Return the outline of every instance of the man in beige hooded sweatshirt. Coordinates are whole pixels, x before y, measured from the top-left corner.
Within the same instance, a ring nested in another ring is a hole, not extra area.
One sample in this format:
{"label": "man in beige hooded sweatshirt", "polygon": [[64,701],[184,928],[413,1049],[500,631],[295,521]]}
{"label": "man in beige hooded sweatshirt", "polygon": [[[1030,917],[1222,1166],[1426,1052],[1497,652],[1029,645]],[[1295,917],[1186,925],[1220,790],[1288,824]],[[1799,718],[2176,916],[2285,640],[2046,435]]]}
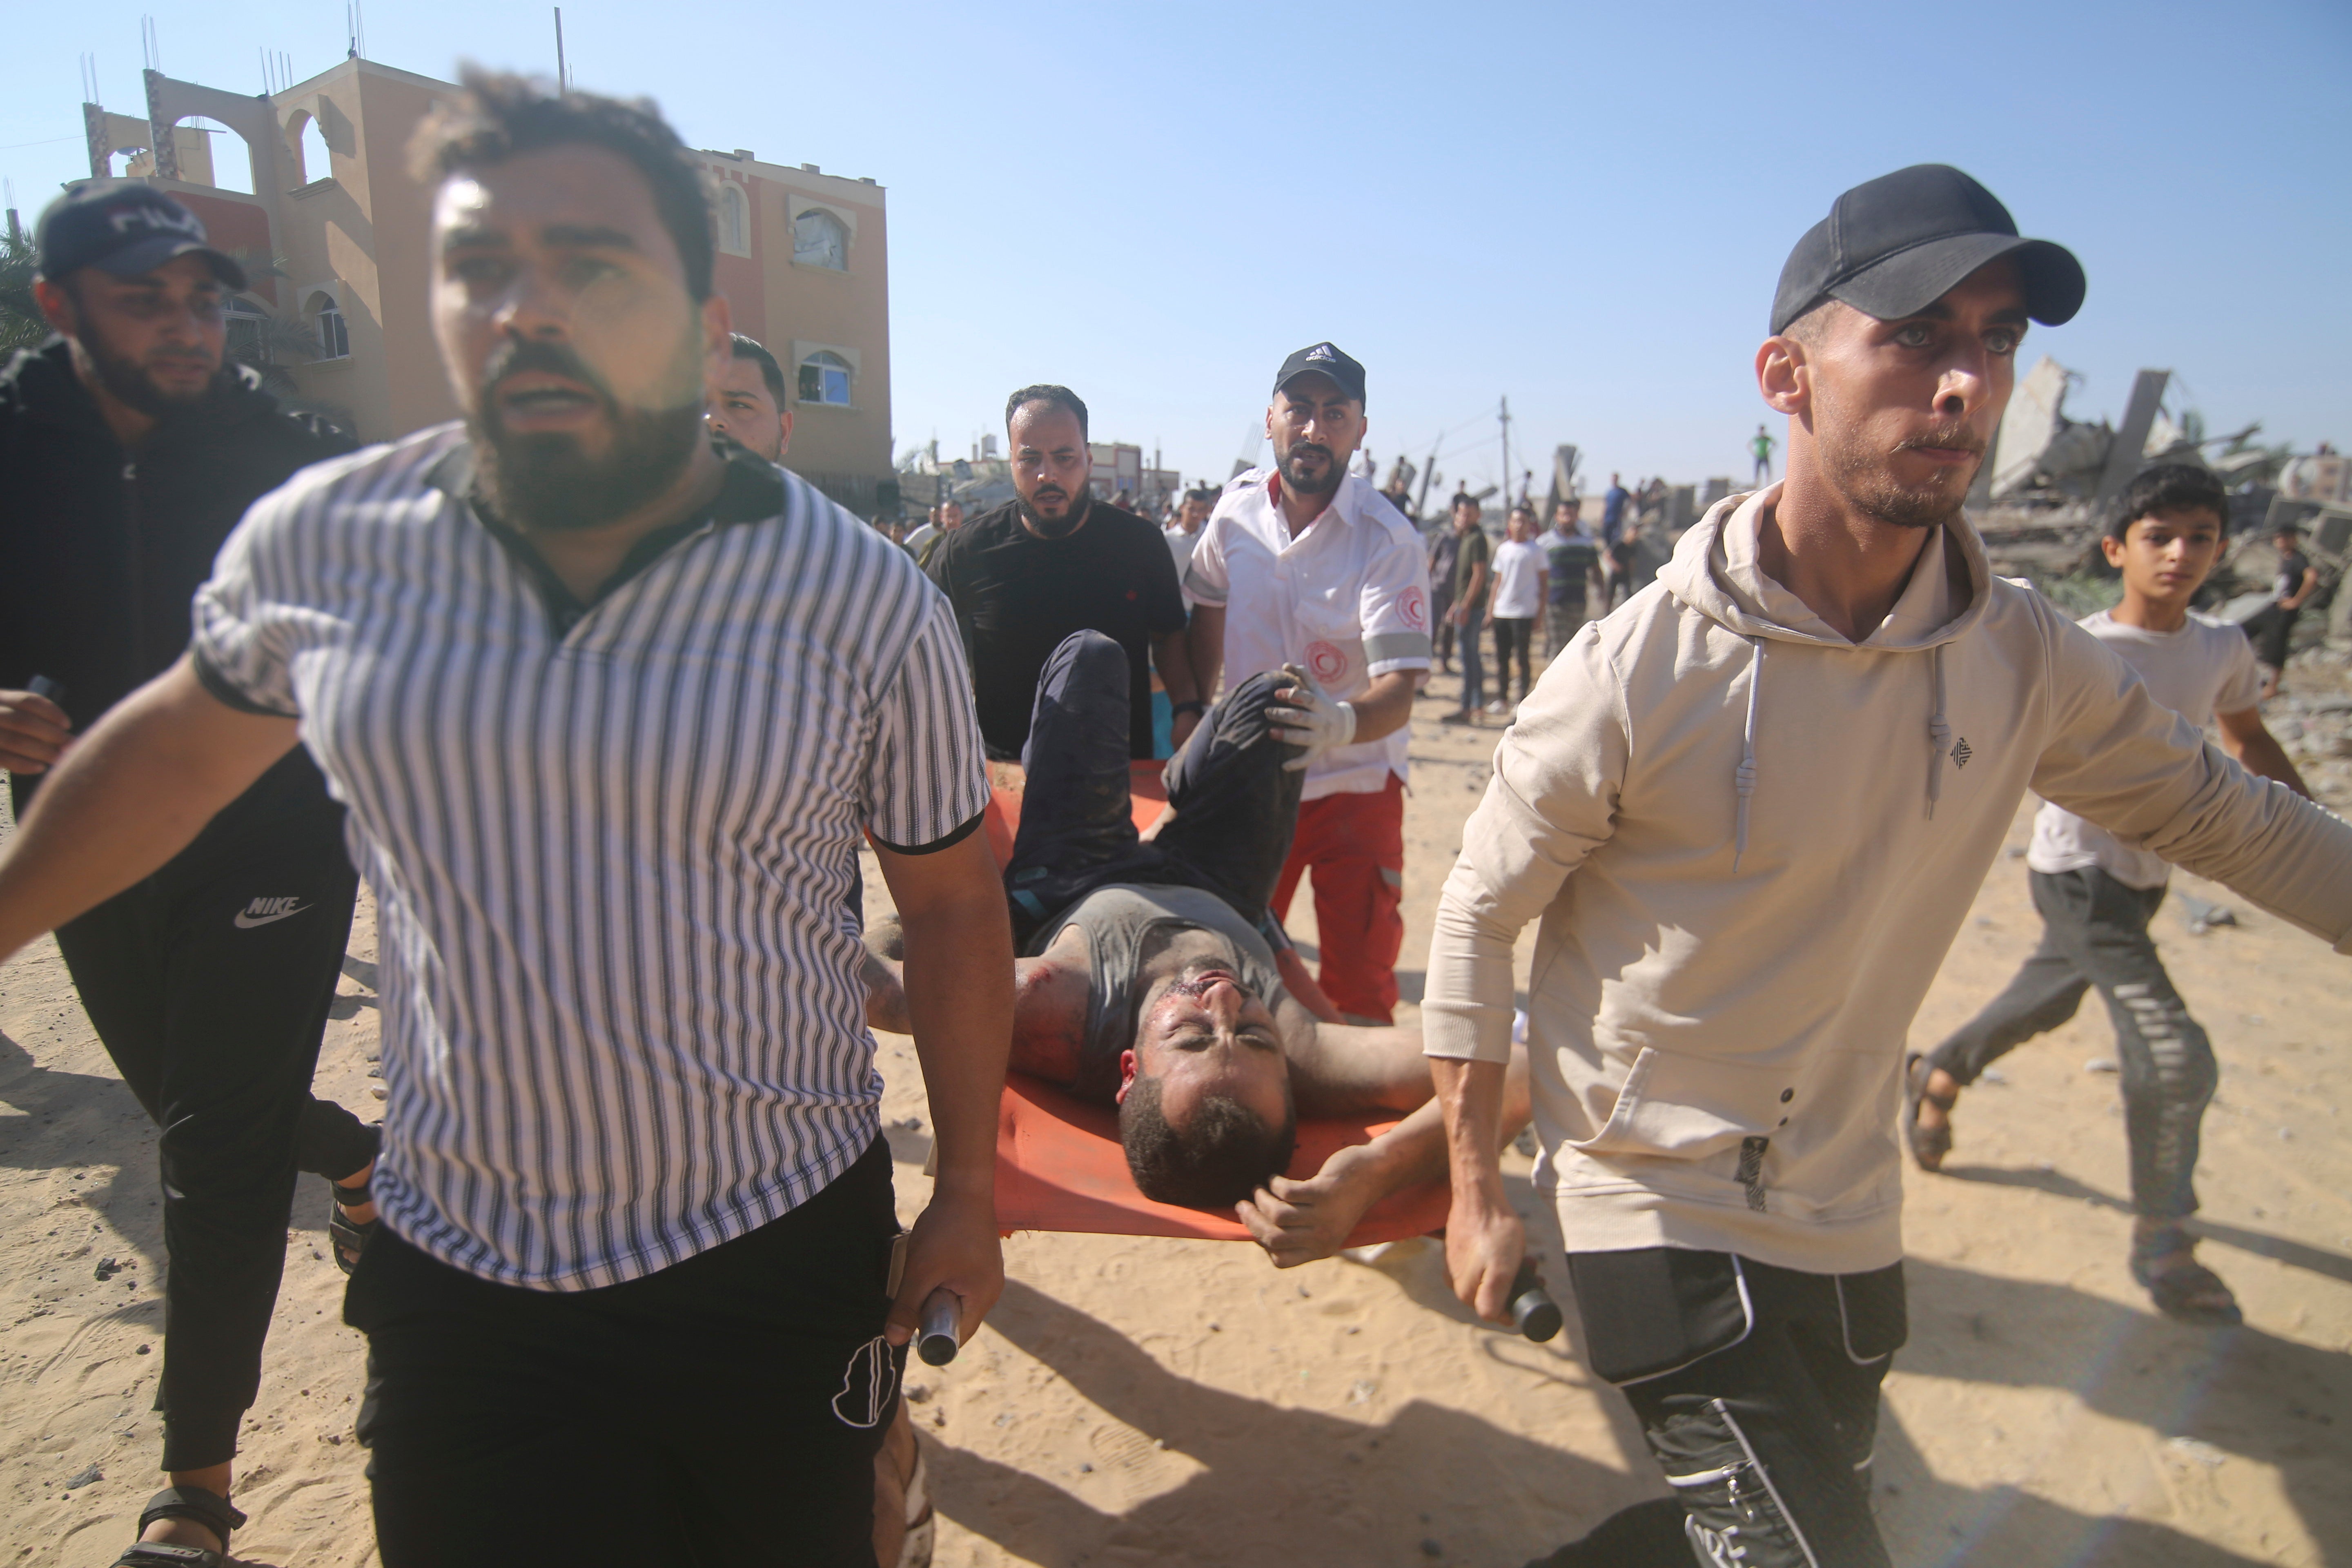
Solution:
{"label": "man in beige hooded sweatshirt", "polygon": [[1955,168],[1923,164],[1849,190],[1790,254],[1755,366],[1763,398],[1790,419],[1783,482],[1712,508],[1653,585],[1576,637],[1517,712],[1442,898],[1429,965],[1423,1026],[1453,1152],[1447,1264],[1461,1297],[1498,1321],[1525,1240],[1499,1184],[1496,1120],[1513,1022],[1513,940],[1539,918],[1528,1008],[1540,1186],[1557,1204],[1592,1370],[1626,1392],[1675,1495],[1622,1512],[1546,1564],[1885,1565],[1866,1483],[1881,1379],[1906,1335],[1895,1119],[1907,1027],[2029,789],[2352,952],[2352,827],[2231,762],[2147,693],[2121,660],[2032,591],[1995,578],[1960,505],[2006,403],[2026,321],[2065,322],[2085,292],[2080,264],[2057,245],[2023,238],[1992,194]]}

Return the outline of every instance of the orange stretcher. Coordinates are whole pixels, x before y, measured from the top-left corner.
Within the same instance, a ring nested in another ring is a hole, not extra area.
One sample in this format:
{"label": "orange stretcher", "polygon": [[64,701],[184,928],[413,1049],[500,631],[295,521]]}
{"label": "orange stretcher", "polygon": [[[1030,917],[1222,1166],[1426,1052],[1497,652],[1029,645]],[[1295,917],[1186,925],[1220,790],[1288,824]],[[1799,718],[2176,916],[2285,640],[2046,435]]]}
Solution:
{"label": "orange stretcher", "polygon": [[[1001,1229],[1250,1240],[1246,1228],[1229,1215],[1162,1204],[1147,1198],[1134,1186],[1118,1135],[1116,1110],[1083,1101],[1038,1079],[1017,1072],[1010,1074],[1001,1099],[995,1168],[995,1196]],[[1349,1239],[1349,1246],[1364,1246],[1431,1233],[1444,1227],[1450,1198],[1445,1183],[1434,1182],[1391,1195],[1369,1210]],[[1286,1173],[1297,1180],[1313,1175],[1338,1149],[1369,1142],[1396,1123],[1394,1118],[1362,1117],[1303,1121],[1297,1128],[1297,1145]],[[990,763],[992,795],[982,826],[1001,868],[1009,860],[1020,817],[1023,779],[1017,764]],[[1316,1016],[1333,1023],[1341,1019],[1293,948],[1285,943],[1276,956],[1286,985]],[[1133,810],[1139,832],[1159,819],[1166,801],[1159,761],[1130,763]]]}
{"label": "orange stretcher", "polygon": [[[1036,1078],[1011,1073],[1001,1100],[995,1169],[995,1197],[1000,1228],[1230,1240],[1251,1240],[1244,1227],[1229,1215],[1157,1203],[1139,1193],[1129,1175],[1113,1110],[1081,1101]],[[1445,1183],[1434,1182],[1392,1194],[1370,1209],[1349,1238],[1349,1246],[1365,1246],[1432,1233],[1444,1226],[1450,1199]],[[1369,1142],[1395,1121],[1360,1118],[1302,1121],[1288,1174],[1296,1180],[1313,1175],[1338,1149]]]}

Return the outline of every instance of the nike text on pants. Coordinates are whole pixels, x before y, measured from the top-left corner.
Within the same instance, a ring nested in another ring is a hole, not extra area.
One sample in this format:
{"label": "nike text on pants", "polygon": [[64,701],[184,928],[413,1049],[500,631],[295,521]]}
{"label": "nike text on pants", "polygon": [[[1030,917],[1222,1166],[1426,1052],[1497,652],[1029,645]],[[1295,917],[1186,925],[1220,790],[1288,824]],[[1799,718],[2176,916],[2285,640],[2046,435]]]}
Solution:
{"label": "nike text on pants", "polygon": [[239,1422],[257,1394],[262,1350],[284,1264],[296,1172],[348,1177],[373,1159],[376,1134],[338,1105],[314,1100],[310,1089],[351,926],[357,879],[338,837],[310,830],[273,850],[217,859],[192,853],[58,930],[58,942],[92,1024],[125,1082],[158,1127],[166,1261],[164,1350],[153,1408],[164,1414],[163,1469],[200,1469],[233,1458]]}
{"label": "nike text on pants", "polygon": [[[1393,971],[1405,931],[1402,916],[1403,791],[1401,781],[1391,774],[1378,794],[1335,794],[1302,803],[1295,838],[1271,905],[1278,920],[1286,917],[1302,875],[1311,868],[1322,987],[1336,1007],[1355,1019],[1389,1024],[1399,994]],[[1463,642],[1465,662],[1476,640],[1474,635]]]}

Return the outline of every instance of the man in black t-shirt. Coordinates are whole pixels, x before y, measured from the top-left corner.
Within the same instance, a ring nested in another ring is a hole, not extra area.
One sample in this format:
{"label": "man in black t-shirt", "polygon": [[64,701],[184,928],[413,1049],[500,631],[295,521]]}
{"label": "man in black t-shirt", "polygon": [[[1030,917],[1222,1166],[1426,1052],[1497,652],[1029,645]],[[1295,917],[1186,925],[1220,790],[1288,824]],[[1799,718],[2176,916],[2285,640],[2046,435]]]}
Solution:
{"label": "man in black t-shirt", "polygon": [[2259,700],[2266,701],[2275,694],[2288,655],[2289,638],[2303,606],[2317,587],[2317,574],[2301,548],[2303,535],[2291,523],[2277,530],[2273,540],[2281,558],[2273,586],[2273,605],[2245,624],[2245,631],[2255,645],[2256,657],[2263,670]]}
{"label": "man in black t-shirt", "polygon": [[1068,388],[1034,384],[1013,394],[1005,411],[1016,500],[971,520],[932,553],[927,571],[953,605],[972,672],[979,723],[991,759],[1017,760],[1028,735],[1038,679],[1052,651],[1076,631],[1093,630],[1118,641],[1127,653],[1131,686],[1131,757],[1153,756],[1150,680],[1155,668],[1171,701],[1173,743],[1181,749],[1204,711],[1182,634],[1189,620],[1162,531],[1139,517],[1090,498],[1086,406]]}

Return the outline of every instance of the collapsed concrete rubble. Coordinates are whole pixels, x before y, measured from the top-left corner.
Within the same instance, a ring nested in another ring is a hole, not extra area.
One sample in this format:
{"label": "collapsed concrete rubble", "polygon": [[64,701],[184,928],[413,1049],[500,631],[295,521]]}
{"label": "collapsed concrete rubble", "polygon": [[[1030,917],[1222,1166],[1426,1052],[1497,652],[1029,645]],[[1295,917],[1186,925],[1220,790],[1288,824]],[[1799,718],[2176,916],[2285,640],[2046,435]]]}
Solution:
{"label": "collapsed concrete rubble", "polygon": [[2077,377],[2046,355],[2018,382],[1971,498],[1972,505],[2053,505],[2112,499],[2147,462],[2193,461],[2212,470],[2232,488],[2251,485],[2276,489],[2284,471],[2296,462],[2285,447],[2255,445],[2260,422],[2228,436],[2208,437],[2195,410],[2185,410],[2177,422],[2163,410],[2172,372],[2145,368],[2137,374],[2121,426],[2074,421],[2064,413],[2064,396]]}

